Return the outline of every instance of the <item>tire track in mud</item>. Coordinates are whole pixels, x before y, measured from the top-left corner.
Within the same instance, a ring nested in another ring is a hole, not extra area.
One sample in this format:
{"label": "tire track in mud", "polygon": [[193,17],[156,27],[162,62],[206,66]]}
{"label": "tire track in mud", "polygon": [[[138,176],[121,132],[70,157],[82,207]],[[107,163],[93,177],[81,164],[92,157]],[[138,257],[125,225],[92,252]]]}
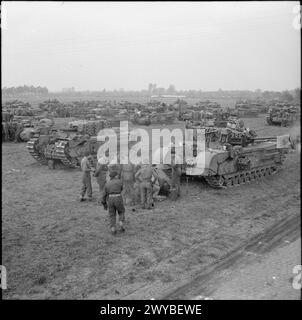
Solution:
{"label": "tire track in mud", "polygon": [[164,294],[160,299],[170,300],[175,299],[188,299],[195,296],[199,293],[198,289],[204,286],[217,272],[230,267],[235,264],[247,254],[251,253],[262,254],[269,251],[281,243],[285,239],[288,241],[293,241],[300,236],[300,228],[301,220],[299,215],[295,215],[287,218],[276,223],[272,226],[259,234],[253,237],[238,247],[227,254],[219,260],[210,265],[199,275],[189,282],[168,293]]}

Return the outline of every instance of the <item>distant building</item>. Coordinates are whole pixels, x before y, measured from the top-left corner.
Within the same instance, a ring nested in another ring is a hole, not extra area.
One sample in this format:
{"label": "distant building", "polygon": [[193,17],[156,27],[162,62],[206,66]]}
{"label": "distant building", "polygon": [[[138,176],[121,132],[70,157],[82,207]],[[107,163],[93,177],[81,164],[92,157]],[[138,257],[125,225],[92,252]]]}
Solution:
{"label": "distant building", "polygon": [[68,93],[73,92],[75,92],[75,88],[73,87],[69,88],[64,88],[63,87],[62,92]]}
{"label": "distant building", "polygon": [[148,88],[148,93],[151,94],[155,92],[156,90],[156,84],[149,83]]}
{"label": "distant building", "polygon": [[166,93],[166,92],[165,88],[163,88],[159,87],[161,88],[156,88],[153,92],[154,94],[161,95]]}
{"label": "distant building", "polygon": [[167,90],[167,93],[170,94],[174,94],[176,92],[175,87],[175,86],[171,84],[171,86],[170,84]]}

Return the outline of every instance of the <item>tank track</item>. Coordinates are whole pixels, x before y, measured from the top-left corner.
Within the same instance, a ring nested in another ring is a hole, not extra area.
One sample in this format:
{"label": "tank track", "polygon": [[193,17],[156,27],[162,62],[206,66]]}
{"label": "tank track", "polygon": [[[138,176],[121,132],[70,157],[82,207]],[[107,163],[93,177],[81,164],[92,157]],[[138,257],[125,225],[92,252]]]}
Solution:
{"label": "tank track", "polygon": [[40,163],[43,164],[47,164],[47,160],[44,156],[44,155],[39,154],[36,150],[35,146],[39,139],[38,137],[33,137],[35,138],[31,138],[27,143],[27,148],[32,157]]}
{"label": "tank track", "polygon": [[263,167],[255,168],[251,170],[244,171],[240,171],[232,174],[224,175],[219,175],[209,176],[205,177],[205,181],[206,180],[210,187],[217,189],[227,188],[235,186],[239,186],[265,177],[274,174],[278,171],[279,167],[275,165],[273,166],[267,166]]}
{"label": "tank track", "polygon": [[59,159],[65,166],[70,168],[74,168],[78,167],[77,160],[70,157],[69,157],[67,153],[68,141],[64,140],[61,140],[55,143],[55,149],[53,153],[53,158],[55,159]]}

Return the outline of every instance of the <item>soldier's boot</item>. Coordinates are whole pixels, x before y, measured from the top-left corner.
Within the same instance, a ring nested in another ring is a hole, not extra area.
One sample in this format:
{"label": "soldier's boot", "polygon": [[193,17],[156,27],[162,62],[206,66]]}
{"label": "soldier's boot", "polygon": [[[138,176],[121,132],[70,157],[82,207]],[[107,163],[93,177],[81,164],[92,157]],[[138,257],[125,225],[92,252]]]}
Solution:
{"label": "soldier's boot", "polygon": [[111,234],[114,235],[116,234],[116,228],[115,227],[111,227]]}
{"label": "soldier's boot", "polygon": [[82,196],[80,196],[80,202],[86,201],[86,199]]}
{"label": "soldier's boot", "polygon": [[121,232],[125,232],[125,230],[124,225],[122,221],[119,221],[120,229]]}

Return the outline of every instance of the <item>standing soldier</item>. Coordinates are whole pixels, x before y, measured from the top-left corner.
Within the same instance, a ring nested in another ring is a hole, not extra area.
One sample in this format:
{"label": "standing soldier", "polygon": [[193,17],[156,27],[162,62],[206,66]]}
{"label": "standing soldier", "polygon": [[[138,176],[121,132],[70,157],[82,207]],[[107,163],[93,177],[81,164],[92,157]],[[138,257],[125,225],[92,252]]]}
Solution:
{"label": "standing soldier", "polygon": [[143,164],[142,168],[138,170],[136,174],[135,173],[135,178],[141,180],[140,186],[141,200],[142,207],[143,209],[148,208],[146,209],[151,209],[152,203],[152,180],[153,172],[152,168],[150,164]]}
{"label": "standing soldier", "polygon": [[113,171],[109,173],[111,181],[106,182],[102,199],[102,203],[106,211],[108,208],[109,216],[111,233],[116,235],[116,212],[119,216],[120,231],[123,232],[125,231],[124,225],[125,219],[125,210],[121,194],[123,187],[122,181],[118,177],[117,172]]}
{"label": "standing soldier", "polygon": [[22,124],[18,122],[16,128],[15,137],[14,141],[15,143],[18,142],[22,141],[20,135],[23,130],[24,129]]}
{"label": "standing soldier", "polygon": [[116,172],[118,176],[118,178],[120,178],[121,170],[121,166],[122,165],[118,164],[117,159],[115,156],[110,162],[108,166],[108,173],[107,180],[110,180],[110,172]]}
{"label": "standing soldier", "polygon": [[127,204],[127,199],[129,199],[129,204],[133,206],[134,198],[134,166],[133,164],[129,162],[129,163],[121,165],[121,179],[123,183],[123,191],[125,203]]}
{"label": "standing soldier", "polygon": [[93,200],[92,199],[92,190],[91,177],[90,172],[92,171],[91,160],[92,162],[92,157],[89,152],[85,152],[85,156],[83,158],[81,162],[82,178],[82,188],[80,201],[85,201],[85,198],[84,198],[87,191],[87,196],[89,201]]}
{"label": "standing soldier", "polygon": [[105,160],[102,156],[98,161],[97,163],[96,170],[94,174],[95,177],[99,186],[99,189],[101,197],[102,197],[103,191],[106,183],[106,179],[108,170],[108,167],[106,163],[105,164]]}
{"label": "standing soldier", "polygon": [[[175,190],[175,198],[180,197],[180,183],[182,171],[181,170],[181,165],[179,164],[174,164],[176,163],[172,164],[172,168],[171,185],[172,183],[171,188],[174,188]],[[172,196],[174,199],[173,195]]]}
{"label": "standing soldier", "polygon": [[139,177],[136,177],[136,172],[141,168],[140,164],[137,164],[134,169],[135,174],[134,175],[135,179],[134,188],[134,201],[135,205],[141,203],[140,192],[140,185],[141,181]]}
{"label": "standing soldier", "polygon": [[2,122],[2,137],[4,141],[9,141],[9,123],[7,122]]}
{"label": "standing soldier", "polygon": [[[158,197],[160,190],[160,184],[159,177],[155,169],[156,168],[153,168],[152,185],[152,196],[153,202],[154,204],[154,200]],[[155,164],[154,167],[156,166]]]}
{"label": "standing soldier", "polygon": [[14,122],[10,121],[8,124],[9,140],[9,141],[13,141],[15,139],[16,125]]}

